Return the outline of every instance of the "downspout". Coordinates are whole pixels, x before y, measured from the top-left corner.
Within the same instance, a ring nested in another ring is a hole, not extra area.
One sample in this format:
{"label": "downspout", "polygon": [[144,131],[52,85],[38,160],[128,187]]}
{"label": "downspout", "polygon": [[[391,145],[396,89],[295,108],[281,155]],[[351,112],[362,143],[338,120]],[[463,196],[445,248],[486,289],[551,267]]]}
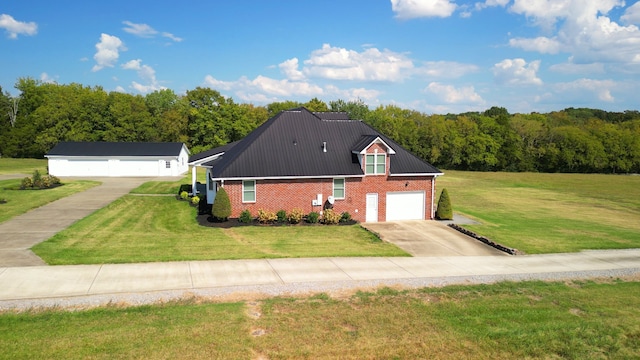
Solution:
{"label": "downspout", "polygon": [[432,177],[431,182],[431,189],[432,193],[431,200],[431,220],[434,220],[435,216],[435,210],[434,205],[436,195],[435,182],[436,177],[437,179],[437,174],[436,176]]}
{"label": "downspout", "polygon": [[192,192],[195,196],[197,190],[196,185],[196,167],[194,164],[192,167]]}

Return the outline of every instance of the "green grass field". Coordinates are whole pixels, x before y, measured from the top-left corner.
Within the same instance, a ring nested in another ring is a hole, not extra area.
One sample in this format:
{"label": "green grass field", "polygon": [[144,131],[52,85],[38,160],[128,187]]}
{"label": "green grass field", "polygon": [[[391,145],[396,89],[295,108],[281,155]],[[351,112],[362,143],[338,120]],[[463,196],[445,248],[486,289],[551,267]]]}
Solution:
{"label": "green grass field", "polygon": [[579,251],[585,249],[640,248],[640,176],[581,174],[497,173],[445,171],[445,176],[438,178],[437,185],[439,189],[447,188],[453,204],[454,211],[479,220],[483,225],[464,226],[506,246],[513,247],[530,254]]}
{"label": "green grass field", "polygon": [[80,180],[74,181],[65,181],[62,186],[50,189],[42,190],[14,190],[20,186],[21,180],[18,179],[0,181],[0,199],[4,199],[8,202],[0,205],[0,223],[23,213],[51,202],[98,185],[100,183],[93,181],[84,181]]}
{"label": "green grass field", "polygon": [[215,304],[195,299],[155,306],[125,307],[114,306],[82,311],[47,310],[0,314],[0,359],[60,358],[79,359],[136,358],[155,359],[180,358],[203,359],[217,358],[234,359],[363,359],[623,359],[637,359],[640,352],[640,325],[638,317],[640,282],[627,281],[554,283],[530,282],[436,288],[402,291],[386,288],[373,292],[360,292],[335,298],[320,294],[304,298],[273,298],[256,301]]}
{"label": "green grass field", "polygon": [[47,165],[47,159],[22,159],[4,158],[0,158],[0,174],[21,174],[30,175],[36,170],[41,171],[39,172],[46,175]]}
{"label": "green grass field", "polygon": [[79,221],[69,228],[57,234],[52,238],[35,246],[32,250],[50,265],[72,264],[121,263],[167,261],[269,258],[348,256],[409,256],[394,245],[382,241],[358,225],[344,226],[322,226],[242,227],[227,229],[200,227],[196,221],[196,209],[191,207],[185,202],[177,201],[174,197],[140,196],[126,195],[106,207]]}

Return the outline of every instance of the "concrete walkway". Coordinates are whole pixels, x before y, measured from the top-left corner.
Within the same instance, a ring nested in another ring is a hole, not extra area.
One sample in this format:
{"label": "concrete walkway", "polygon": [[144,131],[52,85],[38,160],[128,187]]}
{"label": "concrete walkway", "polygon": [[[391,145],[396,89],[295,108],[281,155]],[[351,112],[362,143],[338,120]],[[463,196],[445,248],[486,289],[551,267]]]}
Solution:
{"label": "concrete walkway", "polygon": [[178,178],[92,178],[86,179],[100,181],[101,185],[92,188],[55,201],[13,218],[0,224],[0,266],[8,267],[21,266],[31,266],[46,265],[43,261],[29,249],[33,246],[46,240],[67,227],[126,194],[144,182],[152,180],[174,180]]}
{"label": "concrete walkway", "polygon": [[588,276],[609,276],[613,271],[620,274],[640,274],[640,249],[604,251],[585,251],[578,253],[524,256],[428,257],[332,258],[265,259],[255,260],[200,261],[156,263],[19,267],[0,267],[0,310],[6,301],[14,300],[102,296],[102,302],[118,301],[119,294],[177,291],[182,294],[214,289],[230,292],[269,291],[268,289],[307,284],[302,290],[342,287],[349,288],[371,284],[377,285],[412,284],[416,286],[425,286],[431,278],[440,282],[469,283],[487,281],[483,276],[488,276],[495,281],[505,279],[548,279],[551,273],[556,278],[580,278],[579,272],[588,272]]}

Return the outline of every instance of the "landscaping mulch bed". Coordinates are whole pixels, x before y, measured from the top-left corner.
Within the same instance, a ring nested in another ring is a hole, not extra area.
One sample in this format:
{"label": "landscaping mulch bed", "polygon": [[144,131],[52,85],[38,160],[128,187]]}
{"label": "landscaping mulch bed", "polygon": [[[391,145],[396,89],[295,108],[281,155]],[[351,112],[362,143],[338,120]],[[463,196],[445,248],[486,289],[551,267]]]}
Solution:
{"label": "landscaping mulch bed", "polygon": [[[218,221],[210,215],[207,214],[197,215],[197,221],[199,225],[207,227],[222,228],[230,228],[246,226],[269,226],[273,227],[282,226],[326,226],[321,223],[310,223],[303,221],[297,224],[291,224],[287,222],[283,223],[276,222],[268,224],[263,224],[254,219],[251,223],[246,223],[240,222],[238,218],[230,218],[226,221]],[[335,225],[325,225],[327,226],[331,226],[352,225],[357,224],[357,221],[351,220],[352,221],[341,222]]]}

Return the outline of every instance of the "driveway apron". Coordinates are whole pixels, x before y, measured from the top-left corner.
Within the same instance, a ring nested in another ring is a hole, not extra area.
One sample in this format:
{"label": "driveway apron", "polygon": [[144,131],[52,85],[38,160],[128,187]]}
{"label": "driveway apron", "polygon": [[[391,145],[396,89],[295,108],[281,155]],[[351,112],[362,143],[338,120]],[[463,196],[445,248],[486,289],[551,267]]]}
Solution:
{"label": "driveway apron", "polygon": [[0,267],[32,266],[45,265],[44,261],[33,253],[30,248],[39,243],[48,239],[60,231],[97,210],[105,206],[134,189],[144,182],[152,180],[163,180],[156,178],[92,178],[88,180],[100,181],[101,185],[92,188],[55,201],[13,218],[0,224]]}
{"label": "driveway apron", "polygon": [[363,223],[364,227],[377,234],[385,241],[391,242],[415,257],[450,256],[503,256],[507,254],[448,227],[444,224],[437,221],[423,220],[404,221],[373,223]]}

